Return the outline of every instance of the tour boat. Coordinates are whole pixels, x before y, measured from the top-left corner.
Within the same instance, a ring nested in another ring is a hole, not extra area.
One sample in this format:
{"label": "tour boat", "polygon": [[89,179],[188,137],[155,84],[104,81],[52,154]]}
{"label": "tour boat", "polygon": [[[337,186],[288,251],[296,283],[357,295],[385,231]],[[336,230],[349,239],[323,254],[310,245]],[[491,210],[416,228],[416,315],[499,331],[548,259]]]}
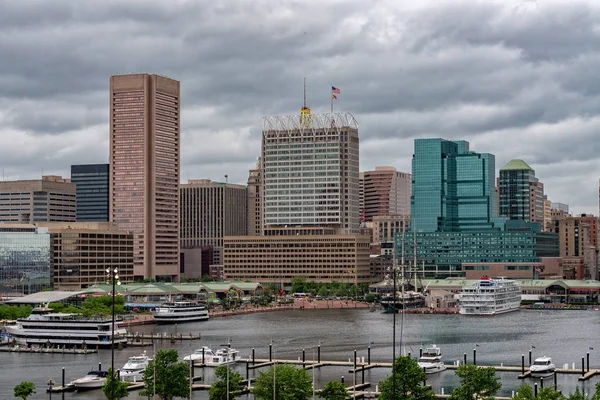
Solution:
{"label": "tour boat", "polygon": [[549,376],[553,374],[556,368],[552,361],[550,357],[543,356],[545,357],[540,357],[535,359],[533,363],[530,367],[531,377],[544,377]]}
{"label": "tour boat", "polygon": [[93,370],[89,372],[84,377],[74,380],[69,384],[73,386],[79,391],[83,390],[96,389],[103,387],[107,379],[108,375],[108,371]]}
{"label": "tour boat", "polygon": [[473,285],[463,287],[459,303],[460,303],[459,313],[465,315],[495,315],[519,310],[521,299],[521,290],[519,286],[515,281],[502,279],[492,279],[484,275],[480,280]]}
{"label": "tour boat", "polygon": [[143,374],[151,359],[146,354],[145,350],[142,355],[129,357],[127,362],[120,370],[120,381],[136,382],[143,379]]}
{"label": "tour boat", "polygon": [[194,321],[205,320],[209,319],[208,309],[205,304],[192,301],[177,301],[175,302],[167,302],[158,307],[152,312],[155,322],[160,323],[177,323]]}
{"label": "tour boat", "polygon": [[421,369],[423,369],[426,374],[431,374],[443,371],[447,367],[443,364],[441,350],[438,346],[434,345],[425,349],[422,354],[418,361],[418,364]]}
{"label": "tour boat", "polygon": [[85,318],[78,314],[64,313],[56,313],[47,307],[35,307],[29,317],[18,319],[14,325],[8,325],[4,328],[18,343],[24,345],[80,347],[84,345],[91,348],[100,347],[110,347],[113,337],[115,345],[127,343],[126,330],[120,327],[121,319],[115,321],[115,329],[112,333],[112,318]]}

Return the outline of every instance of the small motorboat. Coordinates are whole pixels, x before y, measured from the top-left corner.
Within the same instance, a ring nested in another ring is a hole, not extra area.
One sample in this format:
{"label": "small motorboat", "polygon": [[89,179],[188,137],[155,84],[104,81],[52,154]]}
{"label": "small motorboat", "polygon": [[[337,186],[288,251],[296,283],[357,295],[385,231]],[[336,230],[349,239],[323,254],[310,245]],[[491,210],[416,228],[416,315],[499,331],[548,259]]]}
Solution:
{"label": "small motorboat", "polygon": [[425,349],[422,354],[418,361],[418,364],[421,369],[423,369],[426,374],[431,374],[440,372],[446,369],[446,366],[443,364],[441,350],[438,346],[434,345]]}
{"label": "small motorboat", "polygon": [[212,360],[212,359],[215,355],[215,354],[209,347],[205,346],[201,348],[196,350],[190,355],[184,357],[183,360],[186,361],[197,361],[201,363],[206,363]]}
{"label": "small motorboat", "polygon": [[533,363],[530,367],[531,377],[545,377],[550,376],[554,373],[556,368],[550,357],[543,356],[535,359]]}
{"label": "small motorboat", "polygon": [[108,375],[108,371],[93,370],[88,372],[86,376],[75,380],[69,384],[73,386],[79,391],[84,390],[95,389],[103,387],[107,379]]}
{"label": "small motorboat", "polygon": [[127,363],[121,368],[120,373],[120,380],[128,382],[136,382],[142,380],[144,372],[148,364],[151,359],[146,354],[145,350],[142,355],[129,357]]}

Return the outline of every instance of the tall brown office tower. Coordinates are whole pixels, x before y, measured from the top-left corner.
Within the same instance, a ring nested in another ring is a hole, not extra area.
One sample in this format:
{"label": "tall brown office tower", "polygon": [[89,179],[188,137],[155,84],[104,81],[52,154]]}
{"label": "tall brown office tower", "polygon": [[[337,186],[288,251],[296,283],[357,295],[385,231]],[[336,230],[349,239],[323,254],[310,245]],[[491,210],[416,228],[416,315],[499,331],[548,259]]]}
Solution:
{"label": "tall brown office tower", "polygon": [[146,74],[111,76],[110,85],[110,221],[116,223],[120,229],[134,232],[134,278],[151,278],[178,281],[179,273],[179,192],[180,170],[180,82],[165,77]]}

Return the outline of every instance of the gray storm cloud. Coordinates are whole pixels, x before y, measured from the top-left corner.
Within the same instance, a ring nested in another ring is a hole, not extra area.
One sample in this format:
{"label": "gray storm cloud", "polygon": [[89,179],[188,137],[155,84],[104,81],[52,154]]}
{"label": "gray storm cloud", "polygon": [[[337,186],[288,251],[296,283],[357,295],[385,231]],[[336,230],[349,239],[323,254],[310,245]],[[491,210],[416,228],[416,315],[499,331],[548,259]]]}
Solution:
{"label": "gray storm cloud", "polygon": [[600,8],[595,1],[429,1],[418,2],[376,1],[160,1],[32,1],[0,1],[0,131],[5,145],[0,146],[0,165],[8,177],[37,178],[41,172],[68,175],[71,163],[106,162],[108,155],[108,77],[113,74],[146,72],[163,74],[182,81],[182,177],[221,179],[226,173],[231,181],[244,183],[260,151],[260,118],[264,115],[297,113],[302,103],[302,78],[307,77],[309,106],[316,112],[328,112],[331,84],[342,89],[335,109],[353,113],[361,123],[361,170],[388,164],[409,172],[414,137],[439,137],[470,140],[474,151],[496,153],[497,169],[513,158],[524,158],[536,171],[551,200],[569,203],[576,212],[597,212],[597,180],[600,175],[596,134],[600,125],[600,82],[595,78],[600,66]]}

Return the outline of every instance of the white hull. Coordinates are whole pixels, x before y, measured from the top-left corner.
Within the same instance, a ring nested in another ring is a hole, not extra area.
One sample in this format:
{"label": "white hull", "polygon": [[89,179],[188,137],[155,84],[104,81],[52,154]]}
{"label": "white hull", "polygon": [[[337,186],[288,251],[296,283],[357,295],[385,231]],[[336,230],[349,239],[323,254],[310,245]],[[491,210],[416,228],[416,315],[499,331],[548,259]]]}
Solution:
{"label": "white hull", "polygon": [[120,379],[121,381],[130,382],[138,382],[143,380],[143,378],[144,370],[140,370],[138,371],[120,371]]}
{"label": "white hull", "polygon": [[489,315],[489,316],[502,314],[520,310],[520,305],[519,305],[512,308],[500,309],[493,310],[488,312],[472,311],[465,309],[461,307],[459,310],[459,314],[466,315],[478,315],[482,316]]}
{"label": "white hull", "polygon": [[157,308],[152,312],[155,322],[160,323],[177,323],[197,321],[205,320],[209,319],[208,311],[205,305],[195,302],[190,302],[183,301],[179,302],[166,303]]}
{"label": "white hull", "polygon": [[102,388],[104,385],[106,381],[106,379],[100,379],[102,380],[86,381],[79,382],[75,381],[71,384],[76,387],[79,390],[86,390]]}
{"label": "white hull", "polygon": [[158,315],[154,314],[154,319],[156,323],[171,323],[188,322],[206,320],[210,319],[207,312],[204,314],[195,314],[183,316],[184,315]]}
{"label": "white hull", "polygon": [[480,281],[472,285],[463,287],[460,297],[460,304],[459,313],[463,315],[473,315],[490,316],[497,315],[519,310],[521,301],[521,290],[518,284],[514,281],[501,279],[491,279],[488,277],[482,277]]}
{"label": "white hull", "polygon": [[550,369],[552,370],[536,371],[531,371],[531,376],[534,378],[548,377],[553,375],[555,371],[555,369]]}
{"label": "white hull", "polygon": [[447,367],[442,363],[427,365],[419,363],[419,365],[423,371],[427,374],[432,374],[441,372],[447,369]]}

